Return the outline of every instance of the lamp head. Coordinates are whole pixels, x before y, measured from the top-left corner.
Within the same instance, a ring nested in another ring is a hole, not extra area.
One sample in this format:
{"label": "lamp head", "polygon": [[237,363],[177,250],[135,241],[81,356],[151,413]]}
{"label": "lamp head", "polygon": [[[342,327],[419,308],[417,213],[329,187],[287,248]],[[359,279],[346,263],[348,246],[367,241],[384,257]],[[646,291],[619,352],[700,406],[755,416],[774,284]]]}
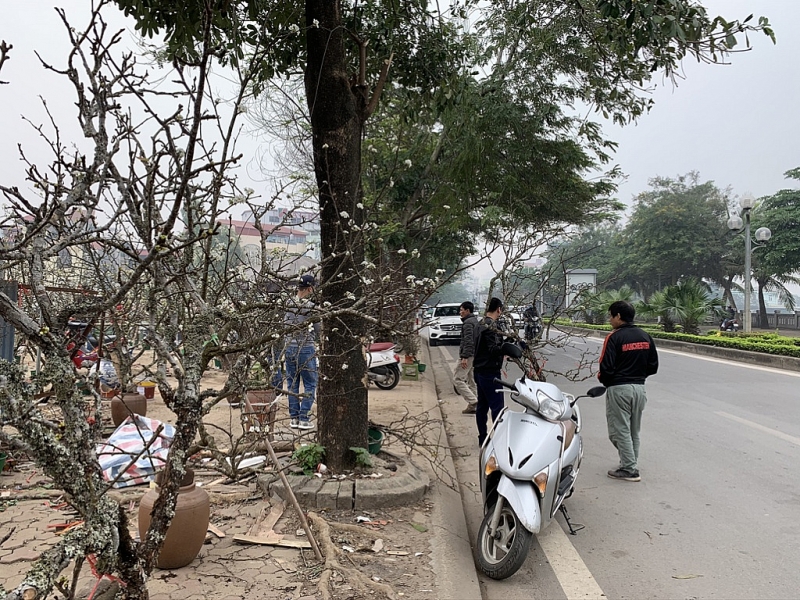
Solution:
{"label": "lamp head", "polygon": [[743,210],[747,210],[751,209],[755,206],[756,200],[754,196],[749,192],[745,192],[742,196],[739,201],[740,205]]}
{"label": "lamp head", "polygon": [[728,219],[727,224],[728,228],[732,230],[740,230],[743,226],[743,221],[741,217],[737,215],[733,215]]}
{"label": "lamp head", "polygon": [[755,233],[755,237],[758,242],[764,242],[768,241],[771,237],[771,230],[766,227],[762,227],[757,229]]}

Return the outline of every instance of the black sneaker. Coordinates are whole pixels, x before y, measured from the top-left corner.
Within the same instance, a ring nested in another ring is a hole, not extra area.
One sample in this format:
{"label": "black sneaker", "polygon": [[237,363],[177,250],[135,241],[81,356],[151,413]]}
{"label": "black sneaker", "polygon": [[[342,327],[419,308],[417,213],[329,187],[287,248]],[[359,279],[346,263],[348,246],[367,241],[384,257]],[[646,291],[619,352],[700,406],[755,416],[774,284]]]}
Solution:
{"label": "black sneaker", "polygon": [[462,410],[462,414],[476,414],[476,405],[474,404],[469,404],[466,408]]}
{"label": "black sneaker", "polygon": [[621,469],[612,470],[608,471],[608,477],[613,479],[620,480],[635,482],[642,481],[638,470],[633,472],[619,468]]}

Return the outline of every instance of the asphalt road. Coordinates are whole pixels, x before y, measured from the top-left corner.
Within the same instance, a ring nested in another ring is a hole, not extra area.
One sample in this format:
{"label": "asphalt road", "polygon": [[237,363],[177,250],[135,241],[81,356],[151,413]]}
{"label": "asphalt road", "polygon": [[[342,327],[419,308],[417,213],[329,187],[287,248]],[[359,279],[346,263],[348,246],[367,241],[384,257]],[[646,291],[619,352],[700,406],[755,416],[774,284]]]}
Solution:
{"label": "asphalt road", "polygon": [[[660,372],[647,382],[648,404],[644,414],[640,461],[641,483],[613,481],[605,473],[617,464],[616,452],[606,437],[604,398],[582,400],[585,454],[575,495],[566,502],[573,521],[587,526],[575,536],[568,535],[562,519],[536,540],[526,563],[516,575],[501,583],[482,578],[483,598],[510,600],[526,598],[800,598],[800,476],[800,405],[798,401],[798,374],[662,350]],[[456,461],[472,545],[482,514],[477,469],[477,442],[474,417],[460,414],[465,402],[453,394],[448,372],[455,363],[456,346],[430,349],[451,444],[460,447]],[[601,340],[575,339],[565,348],[546,350],[548,370],[564,372],[577,368],[581,355],[598,355]],[[548,379],[576,396],[595,384],[594,379],[575,382],[550,374]]]}

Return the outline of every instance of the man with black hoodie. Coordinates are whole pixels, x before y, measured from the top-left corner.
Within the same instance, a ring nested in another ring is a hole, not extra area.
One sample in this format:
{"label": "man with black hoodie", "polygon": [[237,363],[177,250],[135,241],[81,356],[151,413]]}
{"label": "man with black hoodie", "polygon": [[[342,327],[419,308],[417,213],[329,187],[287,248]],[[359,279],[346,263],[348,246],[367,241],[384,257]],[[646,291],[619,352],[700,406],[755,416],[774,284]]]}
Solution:
{"label": "man with black hoodie", "polygon": [[476,420],[478,429],[479,445],[482,445],[487,436],[487,417],[490,410],[493,422],[497,418],[504,405],[503,394],[498,391],[498,384],[493,381],[501,376],[503,355],[500,349],[504,341],[504,336],[500,333],[497,322],[503,311],[503,302],[494,296],[490,301],[485,316],[477,329],[473,367],[474,376],[477,388]]}
{"label": "man with black hoodie", "polygon": [[609,438],[618,451],[620,459],[619,468],[608,471],[608,476],[613,479],[636,482],[641,480],[638,469],[639,439],[642,413],[646,405],[645,378],[658,371],[658,359],[656,347],[650,335],[634,325],[635,309],[629,302],[617,301],[609,306],[609,319],[613,330],[606,338],[601,352],[598,379],[607,388],[606,411]]}

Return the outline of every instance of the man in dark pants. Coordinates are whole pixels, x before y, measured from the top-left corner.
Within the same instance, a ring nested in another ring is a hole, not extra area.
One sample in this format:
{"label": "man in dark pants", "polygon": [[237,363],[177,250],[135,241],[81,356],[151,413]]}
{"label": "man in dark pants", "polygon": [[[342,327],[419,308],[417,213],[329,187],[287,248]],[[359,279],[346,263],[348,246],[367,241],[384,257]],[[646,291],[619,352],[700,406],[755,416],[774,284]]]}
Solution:
{"label": "man in dark pants", "polygon": [[606,337],[601,354],[598,377],[601,383],[607,387],[606,412],[609,438],[619,452],[620,466],[608,472],[608,476],[614,479],[637,482],[641,480],[638,468],[638,460],[640,440],[641,417],[646,404],[645,378],[658,372],[658,360],[656,347],[650,335],[634,325],[635,309],[629,302],[618,301],[611,304],[609,311],[609,318],[613,331]]}
{"label": "man in dark pants", "polygon": [[488,309],[478,328],[473,363],[473,371],[477,389],[476,421],[478,430],[479,445],[482,445],[487,436],[487,417],[490,410],[494,422],[497,418],[504,405],[503,394],[498,390],[499,386],[494,380],[501,377],[503,355],[500,349],[504,341],[504,336],[499,332],[497,322],[503,311],[503,304],[498,298],[492,297],[489,303]]}
{"label": "man in dark pants", "polygon": [[455,391],[468,403],[462,414],[476,414],[477,392],[473,374],[473,361],[475,350],[475,340],[477,332],[480,326],[477,317],[473,314],[474,306],[472,302],[464,301],[459,308],[462,324],[459,352],[459,359],[455,366],[453,379]]}

